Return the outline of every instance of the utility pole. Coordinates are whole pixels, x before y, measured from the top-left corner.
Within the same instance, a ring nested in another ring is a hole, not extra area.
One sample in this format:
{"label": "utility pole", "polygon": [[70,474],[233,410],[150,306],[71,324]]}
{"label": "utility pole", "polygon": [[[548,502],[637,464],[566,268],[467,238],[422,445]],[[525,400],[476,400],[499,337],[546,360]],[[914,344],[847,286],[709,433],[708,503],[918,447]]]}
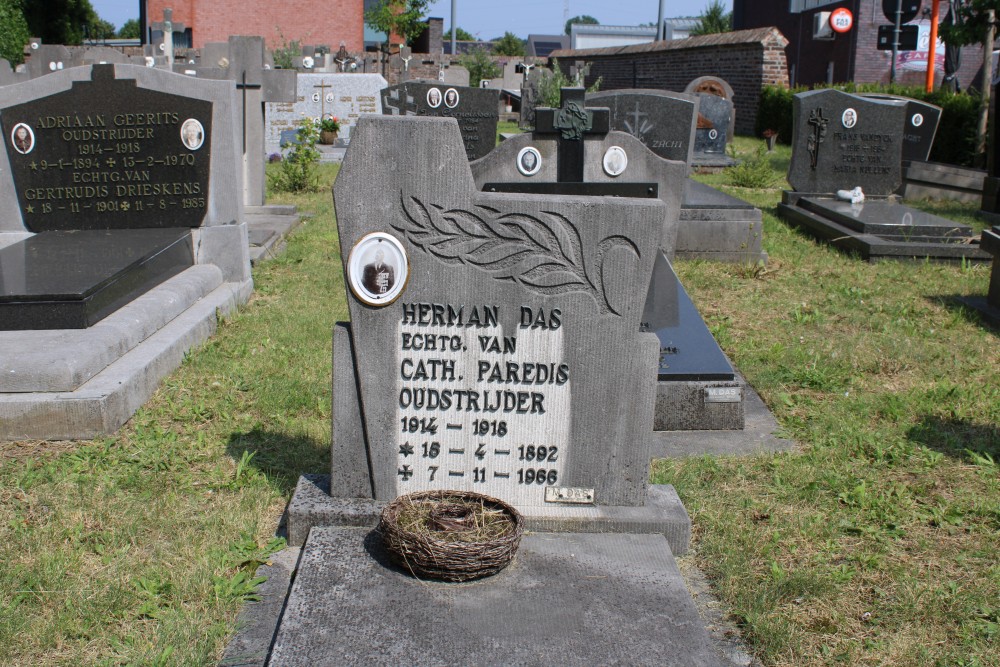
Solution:
{"label": "utility pole", "polygon": [[457,56],[456,45],[457,25],[456,20],[457,12],[456,8],[457,0],[451,0],[451,54],[453,58]]}
{"label": "utility pole", "polygon": [[896,5],[894,27],[893,37],[892,56],[890,75],[890,84],[894,84],[896,80],[897,57],[899,48],[899,41],[901,30],[902,0],[896,0]]}

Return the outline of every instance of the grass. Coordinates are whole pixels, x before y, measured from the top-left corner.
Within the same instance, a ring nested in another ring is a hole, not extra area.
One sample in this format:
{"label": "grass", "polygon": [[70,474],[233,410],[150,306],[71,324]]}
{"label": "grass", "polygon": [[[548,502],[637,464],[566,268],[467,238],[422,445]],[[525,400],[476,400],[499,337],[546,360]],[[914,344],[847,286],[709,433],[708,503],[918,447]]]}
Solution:
{"label": "grass", "polygon": [[[1000,350],[996,335],[951,297],[986,292],[989,267],[915,262],[870,265],[838,252],[788,227],[774,215],[789,152],[781,147],[769,156],[777,184],[765,189],[727,187],[725,173],[698,177],[764,210],[764,245],[771,258],[766,270],[752,273],[737,265],[680,261],[677,271],[721,345],[775,413],[784,435],[800,443],[794,452],[742,458],[697,458],[654,462],[653,481],[674,483],[694,521],[693,560],[708,576],[765,665],[998,665],[1000,622],[1000,499],[997,464],[1000,459]],[[311,194],[269,197],[315,213],[290,239],[287,253],[254,269],[254,298],[165,381],[152,400],[114,437],[82,443],[1,443],[0,453],[0,663],[19,665],[208,665],[217,662],[242,604],[254,595],[253,570],[279,545],[271,537],[300,472],[322,472],[329,466],[331,326],[347,316],[330,191]],[[736,151],[749,154],[762,142],[739,138]],[[337,168],[322,166],[323,182],[332,183]],[[974,207],[948,205],[953,213],[969,216]]]}

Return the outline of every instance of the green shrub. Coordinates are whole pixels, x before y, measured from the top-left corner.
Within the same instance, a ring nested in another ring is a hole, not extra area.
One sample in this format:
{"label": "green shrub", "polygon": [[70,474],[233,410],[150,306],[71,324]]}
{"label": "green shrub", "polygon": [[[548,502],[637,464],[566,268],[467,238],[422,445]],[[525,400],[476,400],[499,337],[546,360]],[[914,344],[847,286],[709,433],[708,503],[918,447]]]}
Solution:
{"label": "green shrub", "polygon": [[[561,69],[557,59],[552,59],[551,66],[551,74],[542,78],[539,84],[539,97],[538,106],[545,107],[558,108],[561,103],[561,88],[566,87],[582,86],[582,82],[572,81]],[[601,76],[587,89],[587,92],[597,92],[602,82]]]}
{"label": "green shrub", "polygon": [[[296,133],[296,142],[290,144],[290,149],[281,162],[280,168],[268,176],[272,190],[276,192],[314,192],[319,189],[317,166],[320,160],[320,152],[315,148],[319,135],[319,123],[308,116],[301,121]],[[283,144],[282,148],[289,147],[289,144]]]}
{"label": "green shrub", "polygon": [[746,157],[737,165],[727,168],[724,172],[727,182],[733,186],[760,189],[768,188],[773,185],[776,179],[775,172],[772,168],[764,146],[760,145],[752,155]]}
{"label": "green shrub", "polygon": [[469,85],[472,87],[479,87],[480,81],[493,79],[501,76],[502,71],[498,64],[491,58],[487,50],[481,48],[477,48],[459,57],[459,63],[468,70],[470,77],[470,81]]}
{"label": "green shrub", "polygon": [[[927,93],[923,88],[895,85],[887,86],[879,84],[857,84],[852,82],[833,86],[816,86],[820,88],[830,87],[849,93],[876,93],[898,95],[940,106],[943,110],[930,157],[932,161],[972,167],[975,160],[976,131],[980,98],[979,94],[953,93],[938,91]],[[762,137],[767,129],[778,131],[778,139],[780,143],[790,144],[792,139],[793,113],[793,95],[808,88],[787,89],[780,86],[765,86],[761,91],[755,127],[755,134]]]}

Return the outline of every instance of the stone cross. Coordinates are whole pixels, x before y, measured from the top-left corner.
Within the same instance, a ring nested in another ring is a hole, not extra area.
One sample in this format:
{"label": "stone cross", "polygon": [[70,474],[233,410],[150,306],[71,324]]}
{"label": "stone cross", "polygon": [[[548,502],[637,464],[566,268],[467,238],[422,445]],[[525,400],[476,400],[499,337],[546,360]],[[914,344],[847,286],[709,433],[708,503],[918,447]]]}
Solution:
{"label": "stone cross", "polygon": [[409,79],[408,72],[409,63],[413,58],[411,49],[405,46],[400,48],[398,54],[391,59],[391,64],[394,68],[401,69],[402,73],[400,78],[400,82],[404,82]]}
{"label": "stone cross", "polygon": [[335,56],[334,60],[338,65],[340,72],[346,72],[346,64],[351,60],[349,53],[347,52],[345,43],[341,42],[340,48]]}
{"label": "stone cross", "polygon": [[321,84],[313,86],[315,88],[320,89],[321,117],[320,115],[321,119],[325,118],[325,90],[332,87],[332,85],[326,83],[325,80],[321,80]]}
{"label": "stone cross", "polygon": [[590,64],[583,61],[577,61],[574,65],[570,67],[570,78],[574,81],[575,85],[580,86],[584,85],[585,78],[590,74]]}
{"label": "stone cross", "polygon": [[586,108],[585,103],[585,90],[581,87],[561,89],[561,105],[559,109],[547,108],[536,109],[536,133],[545,134],[558,133],[557,164],[557,181],[562,182],[584,182],[584,136],[589,135],[604,135],[610,131],[610,110],[606,108]]}
{"label": "stone cross", "polygon": [[173,34],[175,30],[183,32],[186,27],[182,24],[174,24],[172,21],[172,9],[166,8],[164,11],[164,20],[161,22],[154,22],[151,27],[153,31],[158,31],[162,33],[162,42],[164,54],[167,59],[168,68],[172,69],[174,61],[174,53]]}

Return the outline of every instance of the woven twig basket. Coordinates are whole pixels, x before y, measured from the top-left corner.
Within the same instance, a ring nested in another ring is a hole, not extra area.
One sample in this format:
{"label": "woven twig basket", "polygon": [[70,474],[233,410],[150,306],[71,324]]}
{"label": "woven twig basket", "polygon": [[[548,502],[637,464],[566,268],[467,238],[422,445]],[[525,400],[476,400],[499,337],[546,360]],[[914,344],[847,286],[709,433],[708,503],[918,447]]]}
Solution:
{"label": "woven twig basket", "polygon": [[467,581],[497,573],[509,564],[517,550],[524,529],[524,519],[516,509],[500,500],[480,493],[456,491],[427,491],[401,496],[386,506],[382,511],[379,529],[392,560],[417,577],[454,582]]}

